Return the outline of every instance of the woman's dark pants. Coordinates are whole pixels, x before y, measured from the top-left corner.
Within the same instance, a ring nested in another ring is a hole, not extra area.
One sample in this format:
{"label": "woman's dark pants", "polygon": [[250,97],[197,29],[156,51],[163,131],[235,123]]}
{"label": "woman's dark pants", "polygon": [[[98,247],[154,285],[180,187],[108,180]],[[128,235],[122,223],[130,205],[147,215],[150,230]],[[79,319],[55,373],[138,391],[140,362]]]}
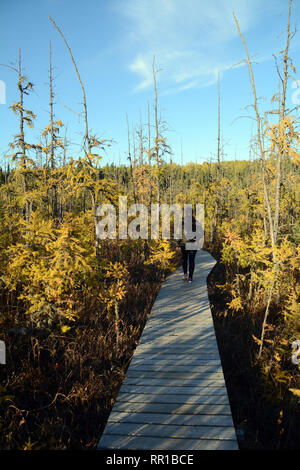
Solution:
{"label": "woman's dark pants", "polygon": [[184,274],[187,274],[187,270],[189,269],[189,278],[193,279],[193,275],[195,266],[195,258],[197,251],[198,250],[187,250],[186,251],[185,246],[181,246],[182,258],[182,265]]}

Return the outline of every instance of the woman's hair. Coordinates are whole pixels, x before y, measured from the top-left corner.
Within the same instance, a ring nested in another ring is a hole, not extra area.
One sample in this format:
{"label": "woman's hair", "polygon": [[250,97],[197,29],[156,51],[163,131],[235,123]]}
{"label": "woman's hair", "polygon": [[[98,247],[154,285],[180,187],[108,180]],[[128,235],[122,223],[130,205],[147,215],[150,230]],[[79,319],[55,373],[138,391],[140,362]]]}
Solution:
{"label": "woman's hair", "polygon": [[192,231],[195,232],[196,230],[196,220],[193,214],[192,217]]}
{"label": "woman's hair", "polygon": [[[192,231],[195,232],[196,230],[196,220],[193,214],[192,215]],[[182,229],[184,226],[184,216],[182,219]]]}

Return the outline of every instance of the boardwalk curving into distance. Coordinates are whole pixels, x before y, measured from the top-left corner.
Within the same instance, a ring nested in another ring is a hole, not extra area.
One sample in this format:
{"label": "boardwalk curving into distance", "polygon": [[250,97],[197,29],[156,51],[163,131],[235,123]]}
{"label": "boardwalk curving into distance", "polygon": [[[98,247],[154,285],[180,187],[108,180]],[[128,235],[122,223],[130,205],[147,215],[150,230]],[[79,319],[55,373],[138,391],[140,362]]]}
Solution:
{"label": "boardwalk curving into distance", "polygon": [[197,253],[193,284],[182,281],[182,273],[180,269],[166,279],[156,299],[144,329],[102,436],[97,449],[164,450],[238,450],[238,445],[216,340],[207,291],[207,277],[216,262],[210,254],[202,250]]}

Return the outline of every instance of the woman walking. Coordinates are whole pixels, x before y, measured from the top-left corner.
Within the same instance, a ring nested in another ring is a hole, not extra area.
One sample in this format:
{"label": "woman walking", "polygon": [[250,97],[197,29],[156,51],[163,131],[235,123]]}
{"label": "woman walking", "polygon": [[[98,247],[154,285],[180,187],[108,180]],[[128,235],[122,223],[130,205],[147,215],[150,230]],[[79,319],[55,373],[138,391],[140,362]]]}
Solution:
{"label": "woman walking", "polygon": [[[183,238],[178,242],[179,246],[177,247],[181,249],[183,274],[184,272],[183,280],[189,283],[193,283],[193,277],[195,266],[195,259],[197,250],[186,250],[186,243],[196,243],[196,236],[192,239],[187,239],[183,231]],[[194,218],[192,220],[192,231],[195,232],[196,230],[196,222]]]}

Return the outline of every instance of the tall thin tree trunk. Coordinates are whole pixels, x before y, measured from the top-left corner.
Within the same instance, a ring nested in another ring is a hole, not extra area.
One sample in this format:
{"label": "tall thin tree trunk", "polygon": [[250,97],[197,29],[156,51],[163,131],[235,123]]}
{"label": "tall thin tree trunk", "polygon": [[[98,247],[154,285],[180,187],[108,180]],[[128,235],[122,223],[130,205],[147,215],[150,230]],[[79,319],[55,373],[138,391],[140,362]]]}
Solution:
{"label": "tall thin tree trunk", "polygon": [[[257,138],[259,149],[260,157],[262,168],[262,172],[263,186],[265,202],[267,210],[269,225],[270,235],[272,246],[274,247],[274,231],[270,199],[267,184],[266,172],[265,161],[265,152],[263,146],[262,139],[261,120],[258,109],[258,102],[255,83],[252,65],[247,46],[244,38],[240,30],[239,24],[235,15],[233,14],[236,24],[238,32],[243,42],[247,57],[247,62],[249,71],[250,79],[251,86],[254,98],[254,108],[256,117],[257,129]],[[273,250],[273,257],[274,255],[274,249]]]}
{"label": "tall thin tree trunk", "polygon": [[220,164],[221,142],[221,137],[220,104],[221,100],[220,95],[220,74],[218,71],[218,127],[217,150],[217,155],[216,178],[216,182],[217,186],[216,191],[215,214],[214,218],[212,238],[212,243],[215,243],[216,239],[217,228],[218,222],[219,210],[220,198],[218,184],[219,186],[220,176]]}
{"label": "tall thin tree trunk", "polygon": [[91,154],[91,144],[89,136],[88,124],[87,107],[86,96],[85,89],[82,82],[81,77],[78,70],[77,65],[73,56],[71,49],[62,32],[50,15],[49,14],[49,18],[61,36],[68,50],[73,64],[80,84],[82,90],[83,102],[84,111],[85,131],[85,136],[84,140],[85,144],[85,149],[86,153]]}
{"label": "tall thin tree trunk", "polygon": [[51,170],[54,170],[55,166],[54,155],[54,135],[53,114],[53,87],[52,66],[52,51],[51,42],[50,40],[49,51],[49,94],[50,102],[49,100],[50,112],[50,139],[51,137],[50,146],[50,166]]}
{"label": "tall thin tree trunk", "polygon": [[[50,169],[52,173],[55,168],[55,162],[54,151],[55,145],[54,138],[55,140],[54,133],[54,125],[53,118],[54,120],[53,105],[53,96],[54,98],[53,89],[52,63],[52,51],[51,42],[50,40],[49,53],[49,96],[50,102],[49,100],[50,112]],[[51,195],[52,215],[55,219],[57,216],[57,185],[54,183],[51,189]]]}
{"label": "tall thin tree trunk", "polygon": [[[284,138],[285,129],[281,126],[279,135],[281,144],[279,150],[278,148],[277,163],[276,188],[275,193],[275,203],[274,226],[274,243],[277,243],[279,227],[280,209],[280,199],[281,177],[282,179],[281,168],[282,162],[285,152],[282,143],[285,139]],[[284,72],[282,82],[282,93],[280,105],[280,112],[279,116],[280,122],[284,122],[283,121],[285,117],[286,107],[286,99],[288,76],[288,67],[289,51],[291,35],[290,27],[291,25],[291,18],[292,0],[289,0],[289,10],[287,32],[287,40],[283,58],[284,68]]]}
{"label": "tall thin tree trunk", "polygon": [[181,192],[183,195],[183,154],[182,139],[181,142]]}
{"label": "tall thin tree trunk", "polygon": [[130,136],[130,132],[129,127],[128,116],[126,112],[127,129],[128,133],[128,158],[130,166],[130,173],[132,188],[133,193],[134,203],[136,203],[136,196],[134,180],[133,171],[132,158],[131,153]]}
{"label": "tall thin tree trunk", "polygon": [[218,72],[218,138],[217,157],[217,165],[218,173],[220,170],[220,162],[221,144],[221,122],[220,118],[221,108],[220,104],[221,104],[220,85],[220,72]]}
{"label": "tall thin tree trunk", "polygon": [[160,204],[160,183],[159,172],[160,168],[159,155],[159,135],[158,114],[158,94],[157,89],[156,76],[158,72],[155,68],[155,57],[154,55],[152,68],[153,74],[154,87],[155,97],[155,104],[154,108],[155,114],[155,144],[154,149],[155,147],[155,153],[157,169],[157,181],[156,179],[157,187],[157,203]]}
{"label": "tall thin tree trunk", "polygon": [[149,183],[149,207],[150,207],[152,199],[152,187],[151,168],[151,134],[150,115],[150,105],[148,101],[148,157]]}
{"label": "tall thin tree trunk", "polygon": [[21,163],[23,182],[23,190],[25,198],[24,218],[28,223],[30,220],[30,203],[27,196],[28,190],[27,173],[26,175],[27,168],[27,164],[26,147],[24,131],[24,107],[23,109],[24,101],[23,95],[24,93],[22,83],[22,68],[21,49],[19,49],[18,77],[18,84],[20,95],[20,139],[19,139],[21,146],[21,150],[22,154],[21,159]]}
{"label": "tall thin tree trunk", "polygon": [[142,167],[143,165],[143,156],[144,151],[143,144],[143,128],[141,112],[140,113],[140,121],[139,138],[140,148],[139,163]]}

